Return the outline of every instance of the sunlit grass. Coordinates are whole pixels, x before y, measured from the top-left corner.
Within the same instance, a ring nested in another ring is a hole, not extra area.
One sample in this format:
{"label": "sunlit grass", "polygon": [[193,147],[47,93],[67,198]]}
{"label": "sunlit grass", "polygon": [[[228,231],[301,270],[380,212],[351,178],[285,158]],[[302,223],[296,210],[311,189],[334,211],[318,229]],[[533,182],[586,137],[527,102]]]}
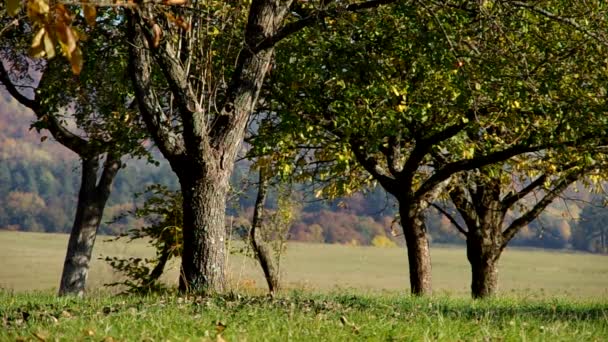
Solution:
{"label": "sunlit grass", "polygon": [[362,295],[349,293],[329,294],[313,294],[301,292],[287,292],[274,299],[263,296],[226,295],[207,298],[184,298],[174,295],[139,297],[106,296],[97,294],[82,300],[55,297],[47,293],[13,294],[0,291],[0,315],[3,327],[0,331],[0,340],[80,340],[103,341],[127,340],[220,341],[286,341],[380,340],[413,341],[429,340],[470,341],[504,340],[509,341],[535,340],[580,341],[603,341],[608,335],[608,307],[605,302],[550,300],[501,299],[485,301],[451,298],[442,296],[428,299],[391,295]]}

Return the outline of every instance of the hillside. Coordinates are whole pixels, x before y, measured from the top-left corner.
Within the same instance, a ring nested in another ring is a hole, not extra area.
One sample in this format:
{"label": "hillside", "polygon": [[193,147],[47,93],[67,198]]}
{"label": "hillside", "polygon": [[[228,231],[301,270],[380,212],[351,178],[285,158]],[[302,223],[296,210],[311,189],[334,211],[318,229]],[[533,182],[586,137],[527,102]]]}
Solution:
{"label": "hillside", "polygon": [[[29,128],[35,117],[5,93],[0,93],[0,229],[47,232],[69,232],[74,212],[74,205],[79,183],[78,160],[73,153],[56,142],[44,132],[39,133]],[[297,219],[290,229],[290,238],[299,241],[369,245],[378,237],[385,237],[398,244],[402,244],[402,238],[393,223],[395,212],[394,201],[380,189],[375,189],[364,194],[358,193],[348,198],[327,202],[310,199],[304,194],[297,196],[304,199],[303,205],[297,208]],[[577,231],[579,217],[585,206],[593,197],[583,190],[577,192],[569,191],[565,197],[575,197],[578,201],[557,201],[536,221],[524,229],[513,244],[554,248],[577,248],[594,251],[598,242]],[[135,194],[143,192],[148,185],[159,183],[174,189],[178,188],[177,180],[166,163],[159,156],[160,166],[155,166],[142,160],[128,160],[116,179],[113,192],[108,204],[104,221],[110,221],[113,217],[133,208],[134,204],[141,201]],[[428,224],[431,237],[435,242],[461,243],[462,239],[447,219],[434,212],[428,214]],[[238,222],[244,223],[250,220],[255,193],[251,187],[245,187],[236,203],[231,205],[229,215],[239,217]],[[238,164],[233,178],[234,186],[242,190],[244,180],[256,178],[250,175],[246,165]],[[118,234],[136,221],[119,224],[102,224],[101,232],[107,234]],[[585,218],[589,224],[597,214],[601,211]]]}

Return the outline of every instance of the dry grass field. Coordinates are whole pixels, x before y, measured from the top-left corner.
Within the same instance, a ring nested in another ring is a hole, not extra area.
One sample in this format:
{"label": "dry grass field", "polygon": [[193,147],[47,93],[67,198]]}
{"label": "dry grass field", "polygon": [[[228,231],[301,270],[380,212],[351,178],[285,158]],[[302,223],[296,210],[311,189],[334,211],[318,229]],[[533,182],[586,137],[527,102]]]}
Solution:
{"label": "dry grass field", "polygon": [[[406,292],[408,287],[406,252],[400,248],[350,247],[352,246],[289,243],[282,263],[283,283],[287,288],[330,292],[344,289],[361,293],[387,293]],[[500,293],[510,297],[563,297],[575,299],[608,299],[608,257],[589,254],[534,250],[508,249],[501,260],[499,273]],[[29,233],[0,231],[0,288],[21,292],[56,288],[58,284],[68,235]],[[463,296],[468,296],[469,270],[463,247],[432,246],[434,288],[436,293]],[[101,256],[150,256],[152,251],[141,241],[128,244],[123,242],[107,242],[108,237],[99,237],[96,244],[89,285],[92,290],[102,288],[104,283],[118,280],[117,276],[104,261],[96,260]],[[264,287],[261,271],[253,260],[233,253],[229,260],[229,278],[233,290],[241,290]],[[165,281],[174,282],[177,277],[177,264],[173,263]]]}

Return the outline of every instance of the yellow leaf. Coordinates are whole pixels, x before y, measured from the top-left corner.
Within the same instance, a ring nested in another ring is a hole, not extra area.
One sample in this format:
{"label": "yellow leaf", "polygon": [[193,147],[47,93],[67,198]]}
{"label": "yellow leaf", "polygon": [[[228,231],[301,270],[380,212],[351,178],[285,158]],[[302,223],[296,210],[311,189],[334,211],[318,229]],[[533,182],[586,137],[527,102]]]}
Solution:
{"label": "yellow leaf", "polygon": [[55,57],[55,52],[54,43],[49,34],[45,33],[43,37],[43,43],[44,49],[48,59]]}
{"label": "yellow leaf", "polygon": [[[42,49],[42,40],[46,32],[45,28],[41,28],[36,34],[32,40],[31,49],[30,53],[31,53],[33,57],[42,57],[37,55],[45,51]],[[37,51],[34,54],[33,51]]]}
{"label": "yellow leaf", "polygon": [[94,26],[96,23],[96,8],[94,5],[86,4],[83,6],[84,16],[86,20],[86,21],[90,26]]}
{"label": "yellow leaf", "polygon": [[50,9],[48,2],[48,0],[31,0],[27,2],[28,7],[28,11],[32,12],[34,14],[39,14],[44,15],[48,13]]}
{"label": "yellow leaf", "polygon": [[400,94],[397,88],[393,85],[391,85],[391,89],[393,93],[397,96],[401,95]]}
{"label": "yellow leaf", "polygon": [[68,57],[70,61],[72,68],[73,73],[77,75],[81,72],[83,65],[83,58],[81,50],[77,47],[69,57]]}
{"label": "yellow leaf", "polygon": [[323,189],[321,189],[315,192],[315,198],[319,198],[322,197],[323,193]]}
{"label": "yellow leaf", "polygon": [[21,0],[6,0],[6,7],[7,11],[10,16],[14,16],[16,15],[20,12],[21,8]]}
{"label": "yellow leaf", "polygon": [[65,56],[70,57],[77,47],[77,37],[75,33],[70,27],[62,23],[58,23],[56,26],[56,33],[61,46],[63,52]]}
{"label": "yellow leaf", "polygon": [[38,45],[30,48],[29,53],[31,57],[36,58],[40,58],[44,57],[45,52],[43,47],[41,46],[43,45]]}

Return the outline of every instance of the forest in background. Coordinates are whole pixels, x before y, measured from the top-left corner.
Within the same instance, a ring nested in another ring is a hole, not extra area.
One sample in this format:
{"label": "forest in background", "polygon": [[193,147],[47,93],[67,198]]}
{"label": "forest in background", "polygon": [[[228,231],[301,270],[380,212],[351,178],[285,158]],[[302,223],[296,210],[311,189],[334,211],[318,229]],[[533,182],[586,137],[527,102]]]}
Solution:
{"label": "forest in background", "polygon": [[[34,117],[7,94],[0,92],[0,229],[43,232],[66,233],[70,231],[75,208],[73,207],[79,184],[78,161],[73,153],[46,136],[29,129]],[[294,191],[301,204],[294,209],[296,219],[290,228],[289,238],[297,241],[362,245],[390,246],[403,244],[403,238],[395,220],[396,208],[392,199],[380,187],[347,197],[329,201],[306,197],[304,191]],[[592,194],[582,188],[568,190],[536,220],[522,230],[513,242],[513,246],[526,246],[546,248],[572,249],[603,253],[608,253],[606,231],[603,222],[608,213],[604,206],[603,196]],[[161,184],[171,189],[178,189],[177,179],[162,158],[157,158],[160,162],[158,166],[149,163],[145,160],[128,160],[114,183],[114,188],[104,215],[105,219],[100,229],[102,234],[115,235],[143,222],[133,219],[108,223],[115,217],[133,208],[142,200],[135,195],[141,193],[150,185]],[[237,235],[251,220],[255,198],[255,175],[251,176],[246,163],[239,163],[232,178],[236,196],[229,208],[230,223]],[[442,243],[465,243],[461,236],[446,217],[431,209],[426,217],[431,241]],[[276,203],[276,194],[271,193],[269,203]]]}

